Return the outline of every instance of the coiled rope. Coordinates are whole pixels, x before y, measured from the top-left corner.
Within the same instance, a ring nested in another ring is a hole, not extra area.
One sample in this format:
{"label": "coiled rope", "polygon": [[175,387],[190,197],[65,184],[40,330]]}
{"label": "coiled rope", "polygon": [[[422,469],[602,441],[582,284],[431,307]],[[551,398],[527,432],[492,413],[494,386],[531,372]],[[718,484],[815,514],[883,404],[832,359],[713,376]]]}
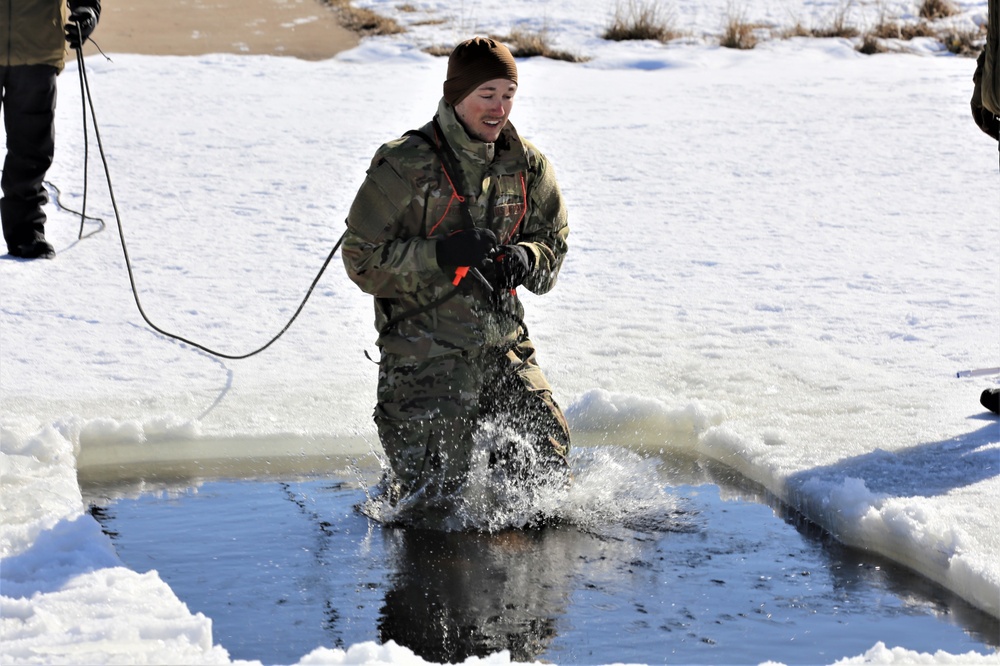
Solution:
{"label": "coiled rope", "polygon": [[75,49],[81,88],[81,95],[83,108],[84,146],[84,182],[83,205],[79,238],[83,238],[83,225],[86,218],[101,222],[101,228],[90,233],[88,237],[104,229],[103,219],[86,217],[87,185],[87,164],[89,160],[89,145],[87,137],[87,110],[89,106],[94,133],[103,165],[110,197],[114,212],[131,289],[136,306],[143,320],[155,331],[167,337],[189,345],[217,357],[233,360],[245,359],[263,352],[281,337],[298,317],[336,252],[344,241],[347,231],[337,240],[308,289],[298,307],[283,328],[265,344],[255,350],[242,354],[229,354],[218,351],[179,335],[166,331],[152,322],[142,307],[124,235],[122,221],[114,193],[108,164],[105,154],[95,113],[83,56],[82,45]]}

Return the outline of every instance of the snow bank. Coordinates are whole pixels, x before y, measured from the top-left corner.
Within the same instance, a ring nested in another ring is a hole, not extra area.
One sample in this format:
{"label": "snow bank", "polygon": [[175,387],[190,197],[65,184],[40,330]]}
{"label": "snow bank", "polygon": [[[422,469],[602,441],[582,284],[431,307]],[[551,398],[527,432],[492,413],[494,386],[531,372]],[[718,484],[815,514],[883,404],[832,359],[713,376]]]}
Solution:
{"label": "snow bank", "polygon": [[[572,214],[569,258],[555,292],[524,300],[541,363],[580,435],[653,453],[705,454],[734,468],[846,542],[903,562],[999,618],[1000,425],[978,409],[978,391],[997,380],[956,381],[956,369],[995,366],[998,298],[996,200],[972,195],[996,175],[996,152],[967,117],[973,63],[967,59],[894,55],[866,58],[841,41],[792,40],[740,54],[702,45],[609,46],[584,66],[527,59],[513,121],[551,157]],[[123,570],[81,500],[77,472],[212,454],[217,459],[266,454],[269,441],[292,441],[285,451],[315,456],[363,455],[377,445],[370,418],[376,373],[363,354],[373,339],[371,303],[333,266],[295,326],[264,355],[236,363],[224,362],[152,333],[136,316],[114,229],[77,242],[77,217],[53,209],[47,232],[60,255],[52,262],[0,261],[4,293],[0,312],[2,633],[4,662],[227,662],[225,650],[212,644],[210,620],[190,613],[157,577]],[[374,41],[328,63],[231,56],[91,59],[87,62],[143,305],[161,325],[228,352],[250,350],[283,325],[343,228],[342,219],[377,145],[426,120],[438,98],[444,63],[394,40]],[[78,209],[83,141],[70,65],[60,91],[58,154],[50,176]],[[323,659],[405,659],[389,645],[310,654]],[[107,194],[92,177],[88,211],[113,221]],[[879,646],[859,659],[925,658]]]}
{"label": "snow bank", "polygon": [[889,648],[880,642],[864,654],[855,657],[843,659],[834,662],[834,666],[848,666],[854,664],[988,664],[998,663],[996,655],[983,655],[973,652],[957,655],[953,655],[940,650],[932,654],[915,652],[898,647]]}
{"label": "snow bank", "polygon": [[4,664],[37,663],[151,663],[230,664],[227,651],[212,644],[211,621],[201,614],[192,614],[155,572],[139,574],[122,566],[112,545],[95,520],[85,512],[76,475],[75,453],[81,432],[129,432],[133,428],[112,426],[107,420],[61,431],[52,426],[25,438],[4,429],[0,438],[0,473],[3,479],[0,507],[3,516],[0,537],[2,595],[0,599],[0,630]]}

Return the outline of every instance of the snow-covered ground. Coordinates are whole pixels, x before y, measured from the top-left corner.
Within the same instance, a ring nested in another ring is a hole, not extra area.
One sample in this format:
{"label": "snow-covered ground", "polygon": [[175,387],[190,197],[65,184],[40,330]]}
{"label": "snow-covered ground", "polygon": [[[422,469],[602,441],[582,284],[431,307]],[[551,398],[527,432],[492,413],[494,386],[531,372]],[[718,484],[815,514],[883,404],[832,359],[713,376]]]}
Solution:
{"label": "snow-covered ground", "polygon": [[[713,45],[728,6],[720,0],[676,7],[676,21],[691,36],[676,43],[605,43],[597,37],[612,13],[603,1],[580,2],[440,3],[363,3],[411,23],[439,14],[448,21],[377,39],[326,62],[241,56],[87,58],[87,70],[143,308],[158,326],[229,354],[241,354],[265,342],[284,325],[343,229],[343,218],[377,145],[427,121],[439,98],[446,63],[419,50],[474,34],[545,29],[554,47],[590,57],[581,65],[533,58],[519,62],[520,88],[512,119],[553,161],[571,212],[570,252],[557,288],[545,297],[526,297],[527,321],[550,380],[582,439],[652,451],[691,450],[720,460],[768,489],[847,543],[877,551],[922,573],[996,617],[1000,610],[1000,425],[978,405],[978,395],[998,378],[956,379],[956,370],[1000,365],[1000,187],[997,146],[976,128],[967,109],[974,63],[918,41],[914,53],[863,57],[848,40],[769,40],[748,52]],[[370,422],[375,380],[371,302],[347,280],[336,257],[299,319],[267,352],[243,361],[223,361],[158,335],[142,323],[132,298],[106,186],[92,137],[88,212],[109,221],[109,230],[77,242],[78,218],[50,206],[48,234],[59,254],[55,261],[0,260],[0,396],[2,407],[0,566],[0,660],[4,663],[229,663],[228,653],[212,640],[210,619],[190,613],[155,572],[139,574],[124,568],[81,500],[77,469],[188,457],[200,448],[226,457],[285,443],[271,454],[365,453],[378,442]],[[56,163],[48,175],[69,207],[81,207],[84,138],[76,64],[70,64],[61,78]],[[747,19],[777,25],[825,23],[839,2],[754,2]],[[419,662],[404,647],[363,644],[342,652],[320,646],[300,663]],[[1000,661],[1000,655],[918,655],[879,643],[859,660]],[[912,3],[856,3],[857,22],[871,21],[879,6],[912,19]],[[986,1],[963,3],[954,23],[972,27],[985,21]]]}

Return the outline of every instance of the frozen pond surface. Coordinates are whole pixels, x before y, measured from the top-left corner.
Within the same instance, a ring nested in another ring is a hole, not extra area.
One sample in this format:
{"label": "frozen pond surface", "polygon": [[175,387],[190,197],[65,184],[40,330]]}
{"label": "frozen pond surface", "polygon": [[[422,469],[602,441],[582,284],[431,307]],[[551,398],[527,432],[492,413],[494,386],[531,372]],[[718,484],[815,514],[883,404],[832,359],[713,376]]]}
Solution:
{"label": "frozen pond surface", "polygon": [[293,663],[317,646],[344,647],[364,641],[396,641],[430,661],[454,662],[507,649],[516,660],[542,660],[558,663],[759,663],[772,658],[788,664],[823,664],[864,652],[878,641],[922,652],[995,652],[1000,631],[997,621],[932,583],[880,558],[838,544],[814,526],[772,504],[770,497],[702,461],[666,462],[659,469],[672,505],[658,520],[500,532],[496,534],[434,533],[384,527],[355,512],[367,481],[345,474],[319,479],[287,474],[259,480],[220,480],[179,482],[123,500],[113,486],[81,483],[92,509],[127,566],[142,573],[154,568],[191,610],[212,618],[214,637],[235,658],[260,660],[266,664]]}

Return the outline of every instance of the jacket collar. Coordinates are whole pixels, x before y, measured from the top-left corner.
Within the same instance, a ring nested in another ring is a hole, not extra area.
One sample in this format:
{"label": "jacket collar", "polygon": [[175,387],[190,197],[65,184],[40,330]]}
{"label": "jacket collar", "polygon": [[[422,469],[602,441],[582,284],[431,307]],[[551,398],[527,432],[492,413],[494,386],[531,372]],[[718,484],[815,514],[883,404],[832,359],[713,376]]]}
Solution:
{"label": "jacket collar", "polygon": [[488,167],[492,167],[492,171],[498,175],[514,173],[526,170],[528,165],[525,149],[514,126],[508,120],[496,142],[491,145],[470,137],[457,117],[453,107],[442,98],[439,103],[436,117],[448,143],[458,159],[466,179],[475,185],[476,192],[481,188],[481,179]]}

